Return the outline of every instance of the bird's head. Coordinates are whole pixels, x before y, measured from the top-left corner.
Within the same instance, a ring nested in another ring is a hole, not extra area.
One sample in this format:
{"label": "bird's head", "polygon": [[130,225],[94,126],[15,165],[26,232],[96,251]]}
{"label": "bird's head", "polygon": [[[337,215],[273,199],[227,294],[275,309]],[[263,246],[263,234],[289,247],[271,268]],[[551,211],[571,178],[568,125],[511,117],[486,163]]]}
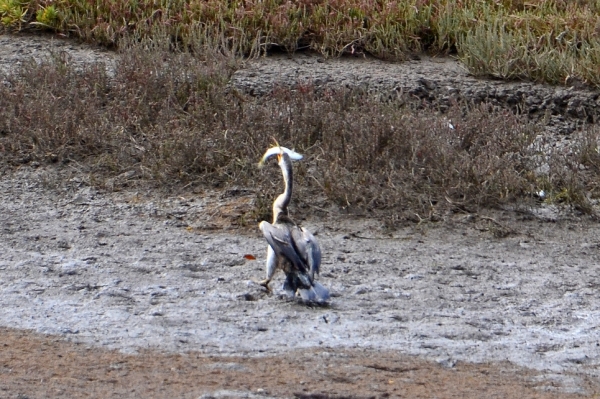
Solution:
{"label": "bird's head", "polygon": [[282,163],[283,153],[287,154],[292,161],[303,159],[303,155],[296,152],[285,147],[281,146],[275,140],[275,146],[268,149],[264,154],[259,163],[259,167],[262,167],[268,160],[271,156],[276,155],[277,157],[278,163]]}

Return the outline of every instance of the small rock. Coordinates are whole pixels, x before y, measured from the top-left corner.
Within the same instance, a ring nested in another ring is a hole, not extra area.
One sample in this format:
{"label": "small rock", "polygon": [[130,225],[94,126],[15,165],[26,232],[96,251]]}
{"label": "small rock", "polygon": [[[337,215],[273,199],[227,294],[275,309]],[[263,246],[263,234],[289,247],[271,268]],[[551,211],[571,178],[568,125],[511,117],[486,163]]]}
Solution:
{"label": "small rock", "polygon": [[64,240],[59,240],[57,243],[58,248],[63,249],[70,249],[71,247],[68,241]]}

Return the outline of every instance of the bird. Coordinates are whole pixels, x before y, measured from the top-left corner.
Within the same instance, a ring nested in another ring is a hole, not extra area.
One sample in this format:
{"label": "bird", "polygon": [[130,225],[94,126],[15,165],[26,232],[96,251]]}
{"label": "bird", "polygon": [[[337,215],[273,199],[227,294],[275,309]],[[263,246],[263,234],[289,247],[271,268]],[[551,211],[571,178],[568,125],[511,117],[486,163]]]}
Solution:
{"label": "bird", "polygon": [[273,203],[273,223],[263,221],[258,225],[268,243],[266,266],[266,279],[258,282],[270,291],[269,284],[275,273],[279,268],[285,273],[286,279],[282,288],[290,297],[294,297],[298,294],[305,302],[327,302],[330,297],[329,291],[322,285],[314,280],[315,274],[319,274],[322,253],[320,246],[313,234],[293,221],[289,216],[288,207],[291,200],[293,187],[293,171],[292,160],[300,160],[304,156],[285,147],[279,146],[276,142],[276,146],[267,150],[260,161],[259,166],[263,166],[271,156],[276,155],[281,169],[284,183],[284,192],[277,197]]}

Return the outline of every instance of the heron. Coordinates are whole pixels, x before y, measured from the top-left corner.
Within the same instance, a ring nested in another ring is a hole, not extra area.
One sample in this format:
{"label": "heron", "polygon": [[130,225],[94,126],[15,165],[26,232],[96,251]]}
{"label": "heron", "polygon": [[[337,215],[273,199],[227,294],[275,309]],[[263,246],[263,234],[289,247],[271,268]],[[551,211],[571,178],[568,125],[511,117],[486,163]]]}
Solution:
{"label": "heron", "polygon": [[322,285],[314,280],[315,274],[319,274],[321,259],[321,251],[320,246],[313,234],[293,221],[289,216],[288,207],[291,200],[293,187],[293,171],[292,160],[300,160],[304,156],[285,147],[276,145],[265,152],[259,164],[262,166],[271,156],[276,155],[282,173],[284,184],[284,192],[277,197],[273,203],[273,222],[261,221],[259,227],[268,243],[266,265],[266,279],[259,283],[270,291],[269,284],[275,273],[279,268],[285,273],[286,279],[282,289],[292,298],[298,293],[304,301],[315,302],[325,302],[330,298],[329,291]]}

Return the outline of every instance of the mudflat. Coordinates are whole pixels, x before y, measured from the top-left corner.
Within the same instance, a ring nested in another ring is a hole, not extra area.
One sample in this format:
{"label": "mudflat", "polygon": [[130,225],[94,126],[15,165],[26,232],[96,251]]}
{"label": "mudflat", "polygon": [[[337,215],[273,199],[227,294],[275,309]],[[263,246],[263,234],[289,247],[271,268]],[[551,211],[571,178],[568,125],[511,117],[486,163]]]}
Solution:
{"label": "mudflat", "polygon": [[[600,283],[599,226],[594,220],[549,206],[445,215],[443,222],[415,224],[389,230],[381,220],[353,217],[333,208],[305,218],[294,207],[291,214],[317,235],[325,254],[319,281],[331,290],[332,299],[328,306],[310,306],[281,296],[282,274],[273,281],[273,295],[252,281],[263,278],[266,244],[256,226],[231,223],[253,206],[254,196],[250,189],[169,194],[141,189],[108,193],[90,186],[74,164],[56,167],[6,168],[0,178],[0,397],[204,397],[351,398],[374,397],[595,397],[600,391]],[[58,48],[75,62],[93,62],[95,53],[110,65],[112,54],[70,42],[0,35],[0,53],[22,49],[17,61]],[[534,87],[551,98],[538,106],[564,107],[564,115],[548,120],[548,133],[559,137],[578,124],[577,108],[595,112],[593,102],[572,103],[573,93],[541,86]],[[293,59],[256,59],[234,75],[232,83],[250,89],[249,78],[260,76],[267,62],[294,65]],[[302,60],[295,69],[263,75],[290,80],[288,73],[300,74],[310,64],[315,72],[325,63],[343,65],[343,61],[313,59]],[[452,88],[414,74],[414,84],[437,98]],[[426,60],[429,66],[450,64],[449,78],[466,74],[449,61]],[[353,60],[356,65],[376,62]]]}

